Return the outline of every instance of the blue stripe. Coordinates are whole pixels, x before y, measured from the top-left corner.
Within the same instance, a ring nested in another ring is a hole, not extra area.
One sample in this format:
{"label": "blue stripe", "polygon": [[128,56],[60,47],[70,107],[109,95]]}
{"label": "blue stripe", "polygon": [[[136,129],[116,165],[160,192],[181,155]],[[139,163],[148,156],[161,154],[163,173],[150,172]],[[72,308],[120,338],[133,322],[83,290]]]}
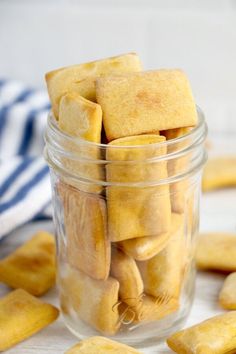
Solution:
{"label": "blue stripe", "polygon": [[5,106],[1,108],[0,111],[0,135],[1,137],[1,133],[3,132],[3,129],[6,123],[6,118],[8,110],[9,109],[8,106]]}
{"label": "blue stripe", "polygon": [[23,200],[32,189],[35,185],[36,185],[47,175],[49,170],[47,166],[44,166],[42,169],[37,172],[31,180],[27,183],[16,193],[14,197],[13,197],[7,202],[0,204],[0,213],[1,213],[14,206]]}
{"label": "blue stripe", "polygon": [[33,135],[35,119],[36,115],[41,112],[45,110],[50,108],[50,105],[48,104],[44,106],[44,107],[30,111],[27,117],[24,129],[23,130],[23,134],[22,139],[19,146],[17,154],[19,155],[23,155],[26,154],[31,142]]}
{"label": "blue stripe", "polygon": [[11,105],[14,104],[22,102],[26,100],[30,96],[34,93],[35,90],[30,89],[26,89],[21,93],[20,93],[16,99],[11,103]]}
{"label": "blue stripe", "polygon": [[32,220],[32,222],[44,221],[51,220],[52,218],[51,216],[45,215],[41,213],[42,214],[37,214]]}
{"label": "blue stripe", "polygon": [[3,106],[0,110],[0,138],[6,124],[8,111],[11,109],[13,104],[19,103],[26,100],[26,98],[32,94],[33,92],[32,90],[26,89],[20,93],[12,102],[7,105]]}
{"label": "blue stripe", "polygon": [[7,178],[2,184],[0,187],[0,197],[9,189],[16,180],[27,168],[33,161],[34,160],[32,157],[28,157],[24,159]]}
{"label": "blue stripe", "polygon": [[48,202],[43,206],[41,210],[37,212],[37,213],[32,220],[33,222],[37,221],[46,220],[51,220],[52,218],[52,216],[49,216],[45,214],[44,213],[45,208],[46,208],[51,204],[51,200],[50,202]]}

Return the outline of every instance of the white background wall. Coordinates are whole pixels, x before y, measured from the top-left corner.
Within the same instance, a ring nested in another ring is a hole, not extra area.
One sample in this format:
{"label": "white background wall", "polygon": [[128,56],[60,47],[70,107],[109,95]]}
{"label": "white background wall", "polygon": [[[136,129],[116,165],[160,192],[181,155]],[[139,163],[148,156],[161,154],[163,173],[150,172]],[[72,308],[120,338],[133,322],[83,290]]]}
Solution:
{"label": "white background wall", "polygon": [[220,131],[225,130],[236,130],[236,0],[97,0],[0,0],[0,77],[9,77],[22,80],[28,83],[39,86],[44,85],[43,77],[45,72],[61,66],[82,62],[129,51],[137,51],[147,69],[166,67],[181,67],[186,71],[190,78],[196,100],[206,113],[211,129]]}

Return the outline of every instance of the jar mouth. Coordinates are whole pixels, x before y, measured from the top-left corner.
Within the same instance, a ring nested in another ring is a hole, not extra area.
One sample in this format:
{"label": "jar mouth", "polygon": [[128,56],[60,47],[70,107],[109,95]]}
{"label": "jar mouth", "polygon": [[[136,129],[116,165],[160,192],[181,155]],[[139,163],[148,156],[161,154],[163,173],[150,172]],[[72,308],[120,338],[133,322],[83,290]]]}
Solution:
{"label": "jar mouth", "polygon": [[[207,127],[203,113],[199,107],[197,107],[198,119],[198,124],[185,134],[179,137],[161,142],[142,145],[131,145],[133,146],[101,144],[87,141],[83,139],[71,136],[61,131],[51,111],[48,116],[48,123],[45,135],[45,145],[44,155],[49,165],[53,170],[57,170],[60,175],[62,174],[70,180],[79,181],[85,185],[93,184],[107,187],[110,186],[148,187],[172,183],[179,181],[197,173],[205,163],[207,158],[207,154],[204,148],[204,142],[207,135]],[[136,166],[139,171],[151,170],[154,167],[162,169],[164,163],[168,163],[169,167],[176,164],[181,166],[186,158],[188,163],[183,163],[184,167],[173,173],[168,170],[168,176],[152,179],[126,182],[115,180],[110,182],[106,178],[106,171],[110,168],[123,169],[124,174],[128,174],[131,168],[134,172]],[[95,168],[103,171],[101,176],[94,176],[89,172]],[[127,152],[125,159],[121,159],[122,152]]]}
{"label": "jar mouth", "polygon": [[[82,145],[93,148],[98,148],[106,150],[106,149],[119,150],[127,149],[129,150],[138,149],[142,149],[146,150],[149,148],[153,148],[157,147],[159,148],[164,147],[168,148],[178,143],[182,143],[182,144],[190,138],[194,141],[196,136],[204,134],[208,130],[207,129],[204,114],[198,105],[196,106],[198,117],[198,122],[196,126],[192,128],[189,132],[179,137],[161,142],[148,144],[149,145],[121,145],[123,146],[117,145],[112,145],[101,143],[97,143],[86,140],[79,137],[74,137],[60,130],[51,110],[48,115],[48,126],[52,134],[57,136],[64,140],[72,143],[76,145]],[[150,132],[149,134],[154,134]]]}

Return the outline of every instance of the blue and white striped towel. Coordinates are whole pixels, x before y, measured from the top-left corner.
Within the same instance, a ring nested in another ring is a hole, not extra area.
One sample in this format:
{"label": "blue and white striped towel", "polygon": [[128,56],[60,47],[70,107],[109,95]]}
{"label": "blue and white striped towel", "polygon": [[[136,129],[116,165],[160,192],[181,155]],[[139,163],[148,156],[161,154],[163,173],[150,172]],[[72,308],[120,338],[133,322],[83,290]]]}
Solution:
{"label": "blue and white striped towel", "polygon": [[0,80],[0,239],[17,227],[33,219],[41,217],[51,217],[51,194],[48,168],[42,155],[44,143],[43,137],[47,116],[50,106],[46,91],[30,89],[17,81]]}

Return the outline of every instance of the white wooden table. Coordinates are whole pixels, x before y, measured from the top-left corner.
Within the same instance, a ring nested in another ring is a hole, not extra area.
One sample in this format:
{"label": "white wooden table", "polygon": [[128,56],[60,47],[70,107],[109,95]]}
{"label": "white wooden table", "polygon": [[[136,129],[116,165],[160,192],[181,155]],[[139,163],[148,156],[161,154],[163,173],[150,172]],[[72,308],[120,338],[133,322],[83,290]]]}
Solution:
{"label": "white wooden table", "polygon": [[[201,208],[201,231],[229,231],[236,232],[236,189],[228,190],[205,194],[202,199]],[[62,354],[70,347],[78,341],[65,327],[61,318],[51,325],[32,337],[16,346],[8,351],[9,354]],[[192,325],[217,314],[223,312],[218,303],[218,294],[224,279],[224,275],[213,273],[198,273],[197,280],[195,298],[192,310],[188,320],[186,326]],[[29,237],[37,230],[42,229],[53,231],[53,227],[52,222],[39,222],[29,224],[15,231],[0,243],[0,258],[7,254]],[[160,353],[158,354],[172,353],[164,343],[156,349],[142,349],[143,354]],[[43,299],[56,305],[58,305],[56,289],[52,289]],[[9,291],[4,285],[0,285],[0,297]]]}

